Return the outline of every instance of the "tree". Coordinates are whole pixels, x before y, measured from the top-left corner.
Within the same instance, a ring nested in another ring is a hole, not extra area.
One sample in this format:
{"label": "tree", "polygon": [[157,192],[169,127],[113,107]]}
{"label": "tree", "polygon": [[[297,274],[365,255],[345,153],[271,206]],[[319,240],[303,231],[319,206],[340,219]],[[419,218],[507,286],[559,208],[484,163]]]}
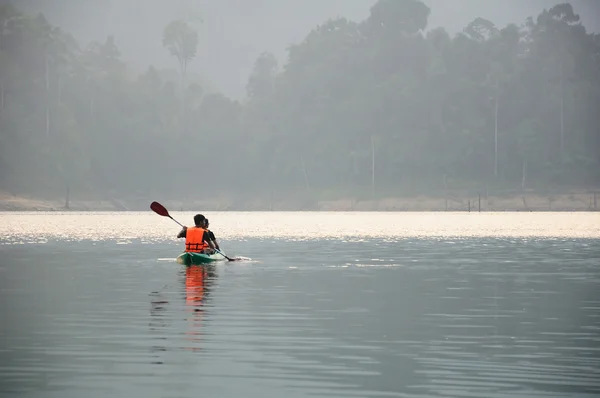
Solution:
{"label": "tree", "polygon": [[[248,100],[242,104],[210,89],[210,84],[185,72],[196,56],[198,36],[190,22],[172,20],[163,31],[163,44],[178,61],[179,71],[149,67],[138,75],[122,61],[119,49],[111,35],[104,41],[80,44],[66,32],[48,23],[43,16],[27,16],[10,7],[0,6],[0,189],[42,195],[62,195],[66,184],[72,194],[86,190],[110,199],[122,195],[153,195],[176,191],[177,198],[211,196],[217,192],[244,197],[265,192],[286,193],[291,196],[371,198],[372,194],[433,193],[445,187],[478,188],[583,186],[600,183],[600,114],[596,109],[600,99],[600,35],[588,33],[571,6],[563,3],[526,20],[525,26],[496,26],[492,21],[477,17],[455,36],[440,27],[426,31],[430,9],[419,0],[379,0],[365,20],[329,19],[311,29],[303,40],[291,45],[280,69],[273,54],[263,53],[257,58],[247,84]],[[197,183],[199,159],[211,166],[210,190]]]}
{"label": "tree", "polygon": [[6,50],[6,42],[10,35],[18,28],[18,24],[20,21],[20,16],[14,8],[10,5],[0,5],[0,118],[5,106],[6,92],[8,83],[10,80],[8,77],[12,68],[14,67],[9,57],[5,54]]}
{"label": "tree", "polygon": [[262,53],[256,60],[252,71],[250,75],[246,89],[249,98],[261,97],[265,97],[271,94],[274,85],[274,81],[277,71],[277,61],[273,54],[269,53]]}
{"label": "tree", "polygon": [[178,19],[170,22],[165,28],[163,32],[163,46],[169,50],[170,54],[177,58],[179,65],[181,80],[181,90],[184,91],[185,78],[188,64],[194,59],[197,53],[198,37],[197,33],[187,22],[182,19]]}
{"label": "tree", "polygon": [[478,17],[470,23],[463,31],[472,39],[479,42],[484,42],[491,39],[495,38],[498,34],[498,30],[495,25],[491,21]]}
{"label": "tree", "polygon": [[567,3],[562,3],[542,12],[538,17],[536,23],[530,23],[531,34],[534,38],[532,45],[535,46],[536,55],[545,58],[547,63],[544,68],[550,84],[555,86],[554,95],[558,96],[559,149],[560,157],[564,160],[566,155],[565,148],[565,111],[566,90],[565,81],[570,77],[573,67],[573,46],[578,47],[576,36],[585,35],[585,30],[580,29],[579,15],[575,14],[571,5]]}
{"label": "tree", "polygon": [[383,32],[392,37],[399,35],[413,35],[425,29],[427,25],[427,21],[431,10],[422,2],[418,0],[378,0],[376,4],[371,7],[370,11],[370,15],[366,22],[366,26],[369,31],[374,33]]}

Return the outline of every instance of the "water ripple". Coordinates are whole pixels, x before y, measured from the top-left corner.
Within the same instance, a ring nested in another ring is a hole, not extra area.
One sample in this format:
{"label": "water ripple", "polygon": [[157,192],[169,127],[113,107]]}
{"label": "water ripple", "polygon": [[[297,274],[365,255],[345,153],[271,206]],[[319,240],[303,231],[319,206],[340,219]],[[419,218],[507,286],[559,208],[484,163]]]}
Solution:
{"label": "water ripple", "polygon": [[181,242],[158,239],[151,245],[124,238],[77,242],[49,239],[44,244],[2,245],[0,251],[3,261],[0,270],[0,395],[37,397],[102,396],[187,397],[200,396],[440,397],[591,396],[600,394],[600,300],[598,296],[600,240],[595,239],[493,238],[412,238],[390,236],[375,238],[324,240],[222,238],[222,245],[259,261],[223,263],[208,267],[181,267],[173,260],[181,249]]}

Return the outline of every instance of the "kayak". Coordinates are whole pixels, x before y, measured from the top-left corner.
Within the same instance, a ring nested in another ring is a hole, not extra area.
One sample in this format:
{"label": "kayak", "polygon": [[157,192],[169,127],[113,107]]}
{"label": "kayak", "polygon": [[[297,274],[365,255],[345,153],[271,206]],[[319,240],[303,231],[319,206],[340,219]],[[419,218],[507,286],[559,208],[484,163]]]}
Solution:
{"label": "kayak", "polygon": [[184,252],[179,255],[176,259],[177,263],[188,266],[193,265],[197,265],[210,263],[218,261],[227,260],[222,254],[218,253],[210,254],[196,253],[188,252]]}

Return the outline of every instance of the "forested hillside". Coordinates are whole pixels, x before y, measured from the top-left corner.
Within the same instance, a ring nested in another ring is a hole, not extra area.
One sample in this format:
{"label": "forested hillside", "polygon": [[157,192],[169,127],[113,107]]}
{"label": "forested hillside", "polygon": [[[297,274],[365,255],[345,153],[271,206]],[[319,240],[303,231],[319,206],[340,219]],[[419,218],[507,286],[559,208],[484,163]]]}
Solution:
{"label": "forested hillside", "polygon": [[290,46],[288,59],[280,64],[270,53],[260,56],[248,81],[248,100],[241,103],[217,94],[209,94],[185,74],[187,63],[211,62],[195,56],[198,41],[211,39],[197,35],[192,24],[182,21],[155,27],[165,34],[163,42],[153,43],[171,54],[179,75],[149,67],[145,73],[134,76],[122,60],[118,45],[110,36],[102,43],[80,43],[67,32],[48,24],[42,15],[24,15],[8,5],[0,8],[0,190],[39,196],[62,195],[69,186],[71,193],[97,193],[116,197],[161,195],[209,197],[214,194],[249,195],[271,191],[333,196],[390,195],[435,192],[445,187],[502,189],[582,187],[598,186],[600,177],[600,35],[588,34],[570,4],[558,5],[517,25],[499,26],[478,17],[453,38],[441,27],[424,33],[431,9],[418,0],[379,0],[365,21],[328,20],[308,33],[304,41]]}

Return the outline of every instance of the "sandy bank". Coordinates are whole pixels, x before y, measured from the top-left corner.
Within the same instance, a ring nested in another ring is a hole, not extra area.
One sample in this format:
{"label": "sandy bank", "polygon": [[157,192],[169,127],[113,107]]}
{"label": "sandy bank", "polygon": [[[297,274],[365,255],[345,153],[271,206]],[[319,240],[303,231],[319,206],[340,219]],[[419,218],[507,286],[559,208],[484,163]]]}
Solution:
{"label": "sandy bank", "polygon": [[[170,209],[188,211],[327,211],[473,211],[548,211],[596,211],[600,203],[600,192],[595,195],[591,192],[577,192],[549,196],[532,193],[521,195],[470,196],[436,197],[430,196],[396,197],[368,200],[345,199],[314,201],[272,201],[268,199],[250,199],[242,201],[225,198],[218,198],[210,200],[166,200],[161,202]],[[81,211],[148,211],[152,199],[114,199],[110,200],[71,200],[68,210]],[[0,193],[0,211],[65,211],[64,201],[33,198]]]}

